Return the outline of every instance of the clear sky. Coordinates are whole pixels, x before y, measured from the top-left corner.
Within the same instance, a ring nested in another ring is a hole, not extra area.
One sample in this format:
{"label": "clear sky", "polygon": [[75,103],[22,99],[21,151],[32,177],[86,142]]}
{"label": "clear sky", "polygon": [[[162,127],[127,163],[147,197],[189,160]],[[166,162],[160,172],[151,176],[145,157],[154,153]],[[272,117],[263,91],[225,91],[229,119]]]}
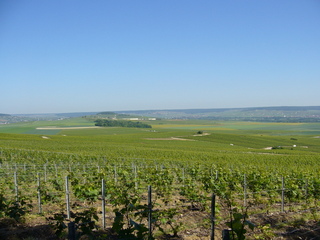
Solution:
{"label": "clear sky", "polygon": [[274,106],[320,106],[320,0],[314,0],[129,0],[0,0],[0,113],[41,113],[165,109],[215,108]]}

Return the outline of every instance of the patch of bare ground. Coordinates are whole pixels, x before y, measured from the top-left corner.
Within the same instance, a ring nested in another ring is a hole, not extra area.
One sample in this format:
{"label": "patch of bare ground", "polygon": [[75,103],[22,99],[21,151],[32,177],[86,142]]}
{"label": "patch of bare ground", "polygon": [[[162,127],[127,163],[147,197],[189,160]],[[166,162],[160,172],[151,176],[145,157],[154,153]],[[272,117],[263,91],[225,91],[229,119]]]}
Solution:
{"label": "patch of bare ground", "polygon": [[3,240],[18,240],[22,239],[45,240],[58,240],[58,239],[49,225],[45,223],[44,224],[40,224],[40,223],[35,225],[31,224],[19,224],[14,221],[15,220],[9,219],[2,219],[0,222],[0,239]]}
{"label": "patch of bare ground", "polygon": [[[306,220],[298,214],[292,214],[284,212],[285,213],[260,214],[250,217],[250,221],[254,222],[257,226],[253,232],[248,231],[247,239],[267,239],[278,240],[282,239],[289,240],[299,239],[304,240],[313,240],[320,239],[320,227],[319,222],[312,220]],[[260,238],[255,238],[255,236],[260,236]]]}
{"label": "patch of bare ground", "polygon": [[[317,216],[312,217],[310,209],[298,212],[288,211],[282,213],[274,212],[270,213],[265,209],[267,205],[263,204],[256,205],[249,209],[249,220],[256,225],[254,231],[248,230],[246,235],[246,239],[259,239],[290,240],[297,239],[310,240],[320,239],[320,227]],[[190,240],[209,240],[211,232],[210,210],[201,210],[201,206],[192,203],[182,196],[177,195],[172,198],[171,202],[168,206],[161,198],[157,201],[159,209],[176,208],[177,212],[173,220],[173,225],[178,228],[177,236],[173,234],[172,230],[168,224],[161,225],[165,230],[165,234],[161,233],[157,230],[154,233],[155,239]],[[5,218],[0,220],[0,240],[60,240],[55,235],[49,224],[47,219],[48,213],[59,212],[59,208],[54,205],[46,210],[46,216],[39,215],[35,212],[26,217],[25,223],[21,224],[12,219]],[[111,228],[114,221],[114,212],[111,204],[107,204],[107,212],[106,221],[107,229],[95,231],[93,239],[118,240],[119,238]],[[229,214],[223,204],[219,212],[216,217],[217,217],[215,228],[215,239],[222,239],[222,230],[227,228],[224,222],[229,221]],[[79,200],[72,205],[73,209],[84,207],[89,207]],[[101,220],[101,206],[96,209]],[[147,192],[142,197],[142,201],[147,201]],[[83,236],[80,240],[90,239]],[[251,214],[251,211],[260,213]],[[181,222],[181,227],[177,226]],[[100,222],[96,223],[100,226]],[[156,212],[157,208],[153,210]]]}
{"label": "patch of bare ground", "polygon": [[[256,225],[254,231],[248,230],[246,235],[246,239],[257,239],[288,240],[302,239],[303,240],[313,240],[320,239],[320,227],[319,222],[312,220],[303,220],[304,218],[296,214],[295,215],[285,212],[286,213],[257,214],[250,216],[249,220]],[[193,210],[183,207],[175,217],[175,221],[184,223],[176,236],[171,233],[169,228],[167,234],[157,234],[154,239],[189,240],[209,240],[211,232],[210,217],[210,213],[203,211]],[[0,240],[24,240],[28,239],[37,240],[60,240],[55,236],[54,232],[44,218],[39,217],[37,220],[28,221],[28,223],[23,224],[17,223],[11,219],[2,219],[0,222]],[[110,227],[105,230],[99,230],[94,232],[95,239],[100,239],[119,240]],[[217,222],[215,228],[215,239],[222,239],[222,230],[227,228],[222,222],[228,220],[223,217],[224,220]],[[112,223],[113,217],[108,218],[108,225]],[[90,239],[83,236],[81,239]]]}
{"label": "patch of bare ground", "polygon": [[170,137],[168,138],[144,138],[147,140],[170,140],[185,141],[196,141],[192,139],[188,139],[177,137]]}
{"label": "patch of bare ground", "polygon": [[[300,147],[295,145],[294,145],[292,146],[282,146],[280,147],[287,148],[291,148],[294,147],[292,148]],[[262,149],[266,150],[271,150],[274,148],[272,147],[267,147]],[[307,146],[300,146],[302,148],[310,148]]]}
{"label": "patch of bare ground", "polygon": [[182,239],[186,240],[201,239],[210,239],[210,226],[206,226],[206,222],[204,222],[204,219],[210,219],[210,215],[208,213],[200,211],[185,211],[184,213],[180,215],[181,220],[188,226],[188,229],[186,229],[180,232],[179,235]]}
{"label": "patch of bare ground", "polygon": [[272,150],[272,147],[265,147],[267,148],[262,148],[265,150]]}
{"label": "patch of bare ground", "polygon": [[203,136],[212,135],[209,133],[203,133],[201,134],[196,134],[192,136]]}

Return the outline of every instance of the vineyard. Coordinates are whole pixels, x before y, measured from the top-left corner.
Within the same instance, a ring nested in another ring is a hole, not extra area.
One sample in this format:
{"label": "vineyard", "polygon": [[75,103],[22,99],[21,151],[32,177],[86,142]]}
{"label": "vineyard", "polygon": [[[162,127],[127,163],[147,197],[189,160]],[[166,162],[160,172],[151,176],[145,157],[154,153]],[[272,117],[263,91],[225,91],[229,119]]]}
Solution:
{"label": "vineyard", "polygon": [[90,126],[91,122],[80,119],[72,121],[27,123],[16,126],[12,134],[8,125],[0,130],[0,151],[0,210],[0,239],[37,239],[205,239],[222,239],[222,231],[232,239],[315,239],[320,233],[318,223],[320,218],[319,211],[320,181],[319,175],[320,145],[320,124],[258,123],[195,121],[162,121],[148,122],[153,129],[119,128],[85,128],[81,129],[72,127]]}

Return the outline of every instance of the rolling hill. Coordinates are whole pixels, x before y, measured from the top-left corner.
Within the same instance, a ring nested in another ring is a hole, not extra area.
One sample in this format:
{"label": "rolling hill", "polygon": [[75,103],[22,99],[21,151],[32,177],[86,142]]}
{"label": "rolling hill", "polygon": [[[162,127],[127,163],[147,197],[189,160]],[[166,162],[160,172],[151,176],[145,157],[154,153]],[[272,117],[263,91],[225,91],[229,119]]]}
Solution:
{"label": "rolling hill", "polygon": [[[162,110],[146,110],[124,111],[103,112],[106,113],[112,113],[129,116],[151,117],[165,119],[195,119],[218,120],[243,121],[252,121],[275,122],[320,122],[320,106],[285,106],[281,107],[260,107],[238,108],[223,108],[201,109],[184,109]],[[0,123],[9,123],[25,121],[51,120],[55,120],[68,118],[90,116],[100,114],[99,112],[78,112],[74,113],[61,113],[39,114],[14,114],[10,115],[6,114],[0,114]]]}
{"label": "rolling hill", "polygon": [[283,107],[263,107],[241,108],[226,108],[204,109],[191,109],[163,110],[155,110],[133,111],[122,111],[118,113],[131,114],[152,117],[172,119],[176,118],[183,119],[196,119],[229,120],[250,121],[285,122],[320,122],[320,106],[307,106],[303,107],[297,106],[285,106]]}

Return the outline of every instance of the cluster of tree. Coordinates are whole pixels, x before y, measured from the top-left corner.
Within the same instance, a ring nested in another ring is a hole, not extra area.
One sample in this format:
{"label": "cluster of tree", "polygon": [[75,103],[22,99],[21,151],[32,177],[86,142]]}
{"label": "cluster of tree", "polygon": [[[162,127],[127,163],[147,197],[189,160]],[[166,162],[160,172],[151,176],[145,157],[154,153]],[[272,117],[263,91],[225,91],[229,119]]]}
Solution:
{"label": "cluster of tree", "polygon": [[96,126],[110,127],[124,127],[141,128],[152,128],[152,126],[151,125],[140,122],[136,122],[123,120],[112,120],[102,119],[98,119],[94,121]]}

